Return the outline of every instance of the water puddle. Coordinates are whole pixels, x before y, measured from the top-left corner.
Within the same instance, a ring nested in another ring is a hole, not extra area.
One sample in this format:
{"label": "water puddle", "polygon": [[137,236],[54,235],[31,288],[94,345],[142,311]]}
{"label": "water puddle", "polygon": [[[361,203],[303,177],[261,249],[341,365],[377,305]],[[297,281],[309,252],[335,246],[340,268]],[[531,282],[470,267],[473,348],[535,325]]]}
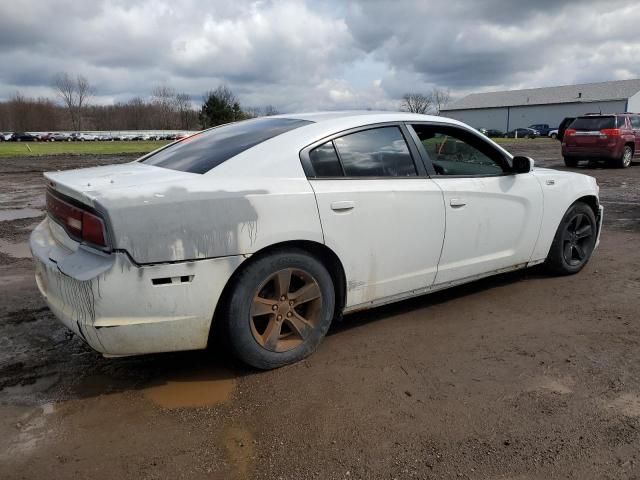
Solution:
{"label": "water puddle", "polygon": [[224,403],[229,399],[234,390],[236,383],[235,375],[228,371],[218,371],[214,372],[202,372],[174,378],[161,385],[156,385],[148,387],[143,390],[143,395],[154,403],[165,409],[205,407]]}
{"label": "water puddle", "polygon": [[43,210],[39,210],[31,208],[23,208],[19,209],[12,209],[0,210],[0,221],[10,221],[27,218],[33,218],[38,217],[44,214]]}
{"label": "water puddle", "polygon": [[15,258],[31,258],[31,252],[28,243],[24,242],[18,243],[13,243],[0,238],[0,252],[8,255]]}

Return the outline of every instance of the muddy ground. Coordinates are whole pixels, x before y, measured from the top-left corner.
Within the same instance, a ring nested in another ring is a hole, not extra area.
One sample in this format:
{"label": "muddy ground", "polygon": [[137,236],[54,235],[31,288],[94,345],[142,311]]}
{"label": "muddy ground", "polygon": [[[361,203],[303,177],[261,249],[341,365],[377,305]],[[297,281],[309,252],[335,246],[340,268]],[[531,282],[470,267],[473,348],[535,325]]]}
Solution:
{"label": "muddy ground", "polygon": [[[577,276],[554,279],[537,270],[514,273],[351,316],[334,327],[315,355],[298,364],[263,374],[246,368],[213,351],[106,360],[93,352],[56,321],[37,292],[26,242],[30,230],[42,215],[43,197],[42,171],[131,160],[125,156],[0,159],[0,479],[65,478],[119,479],[194,478],[232,479],[475,478],[479,479],[640,478],[640,161],[627,171],[588,166],[576,169],[597,177],[606,214],[601,246],[588,266]],[[533,156],[541,166],[563,168],[557,142],[536,140],[511,146],[513,152]]]}

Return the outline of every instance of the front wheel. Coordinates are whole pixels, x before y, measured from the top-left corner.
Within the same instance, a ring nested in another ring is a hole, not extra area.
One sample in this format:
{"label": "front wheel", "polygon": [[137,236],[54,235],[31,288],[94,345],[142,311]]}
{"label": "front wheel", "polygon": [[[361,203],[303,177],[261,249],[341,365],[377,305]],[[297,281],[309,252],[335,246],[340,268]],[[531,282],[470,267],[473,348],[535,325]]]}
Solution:
{"label": "front wheel", "polygon": [[593,211],[586,203],[578,202],[571,206],[564,216],[557,230],[546,261],[546,267],[555,274],[564,275],[574,274],[580,271],[586,264],[590,258],[594,248],[597,236],[597,222]]}
{"label": "front wheel", "polygon": [[233,353],[244,362],[254,367],[265,370],[279,367],[299,361],[313,352],[323,339],[333,319],[335,300],[335,292],[330,274],[319,260],[303,251],[298,249],[278,252],[256,259],[243,269],[234,282],[223,319],[228,342]]}

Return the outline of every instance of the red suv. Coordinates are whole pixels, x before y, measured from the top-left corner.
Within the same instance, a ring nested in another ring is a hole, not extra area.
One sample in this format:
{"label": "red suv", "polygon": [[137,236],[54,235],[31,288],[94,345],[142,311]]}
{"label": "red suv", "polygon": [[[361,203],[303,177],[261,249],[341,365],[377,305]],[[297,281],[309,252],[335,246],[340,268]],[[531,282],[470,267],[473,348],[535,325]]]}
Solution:
{"label": "red suv", "polygon": [[622,168],[630,167],[634,152],[640,152],[640,115],[625,113],[623,114],[596,114],[577,117],[565,131],[562,143],[562,153],[565,163],[569,167],[575,167],[580,159],[604,159],[615,166]]}

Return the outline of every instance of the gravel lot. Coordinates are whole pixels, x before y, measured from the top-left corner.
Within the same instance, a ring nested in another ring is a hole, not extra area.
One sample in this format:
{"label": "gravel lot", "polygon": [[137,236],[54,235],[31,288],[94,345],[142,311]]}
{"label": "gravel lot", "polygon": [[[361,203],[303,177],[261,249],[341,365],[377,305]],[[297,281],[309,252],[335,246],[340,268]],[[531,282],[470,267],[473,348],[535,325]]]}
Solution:
{"label": "gravel lot", "polygon": [[[350,316],[334,327],[315,355],[300,364],[265,373],[249,370],[216,351],[159,355],[125,359],[103,359],[56,322],[37,292],[26,240],[43,213],[42,171],[127,161],[133,157],[80,157],[0,159],[0,478],[114,478],[300,479],[409,478],[535,479],[561,478],[640,479],[640,161],[625,171],[585,165],[577,170],[597,177],[605,210],[605,228],[598,252],[580,275],[556,279],[536,270],[504,275],[447,291]],[[539,166],[563,168],[557,142],[541,139],[504,145],[515,153],[533,156]]]}

